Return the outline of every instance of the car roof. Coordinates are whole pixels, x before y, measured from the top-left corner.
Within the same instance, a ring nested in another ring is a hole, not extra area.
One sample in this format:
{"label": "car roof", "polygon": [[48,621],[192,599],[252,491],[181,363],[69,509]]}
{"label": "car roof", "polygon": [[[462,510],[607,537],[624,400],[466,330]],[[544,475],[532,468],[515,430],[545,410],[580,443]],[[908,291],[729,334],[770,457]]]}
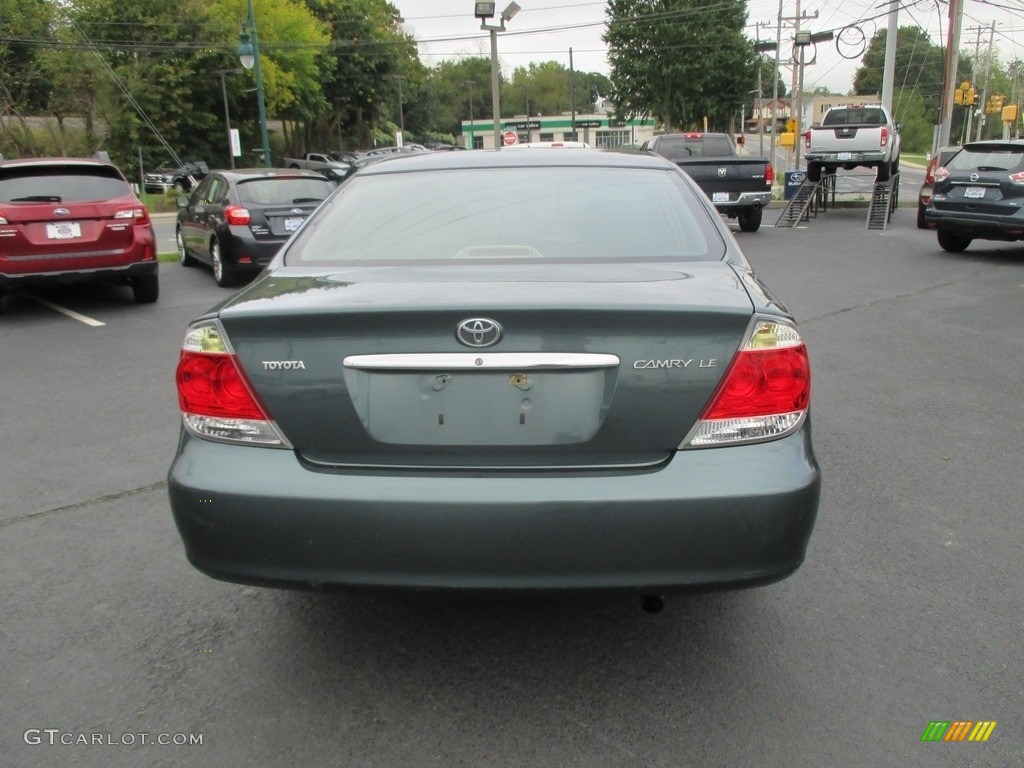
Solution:
{"label": "car roof", "polygon": [[988,140],[972,142],[963,145],[962,149],[982,150],[983,151],[1002,148],[1019,148],[1024,147],[1024,140],[1015,139],[1003,140],[992,139]]}
{"label": "car roof", "polygon": [[0,167],[38,167],[55,166],[110,167],[117,168],[112,163],[94,158],[52,157],[34,157],[32,158],[24,158],[0,160]]}
{"label": "car roof", "polygon": [[368,165],[359,171],[359,176],[414,172],[482,168],[573,167],[679,169],[672,163],[659,155],[613,150],[579,149],[572,151],[531,152],[496,150],[476,150],[464,152],[444,152],[410,153],[389,161]]}

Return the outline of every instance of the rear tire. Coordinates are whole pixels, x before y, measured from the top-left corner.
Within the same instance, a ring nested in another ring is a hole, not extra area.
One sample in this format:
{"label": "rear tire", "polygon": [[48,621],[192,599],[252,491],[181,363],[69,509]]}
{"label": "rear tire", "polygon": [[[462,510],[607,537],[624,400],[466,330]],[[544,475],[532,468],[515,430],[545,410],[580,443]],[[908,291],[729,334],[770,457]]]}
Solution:
{"label": "rear tire", "polygon": [[218,240],[216,238],[211,242],[210,251],[214,279],[218,286],[223,287],[231,287],[236,283],[235,275],[226,269],[223,260],[221,248]]}
{"label": "rear tire", "polygon": [[176,230],[176,242],[178,253],[179,263],[184,267],[194,267],[197,263],[196,259],[188,254],[185,244],[182,231],[179,226]]}
{"label": "rear tire", "polygon": [[141,304],[156,302],[159,296],[159,279],[157,273],[149,275],[136,276],[132,278],[131,285],[133,292],[135,302]]}
{"label": "rear tire", "polygon": [[815,162],[808,162],[807,169],[807,180],[815,183],[820,182],[823,168],[822,164]]}
{"label": "rear tire", "polygon": [[892,162],[886,162],[877,167],[876,182],[885,182],[889,180],[892,174]]}
{"label": "rear tire", "polygon": [[972,242],[971,238],[955,235],[947,232],[939,231],[937,234],[938,243],[942,249],[948,252],[959,253],[964,251]]}
{"label": "rear tire", "polygon": [[917,211],[917,228],[922,229],[926,229],[927,225],[925,217],[925,206],[919,204]]}
{"label": "rear tire", "polygon": [[739,211],[737,215],[740,230],[744,232],[756,232],[760,227],[762,220],[762,210],[759,206],[758,208],[748,208]]}

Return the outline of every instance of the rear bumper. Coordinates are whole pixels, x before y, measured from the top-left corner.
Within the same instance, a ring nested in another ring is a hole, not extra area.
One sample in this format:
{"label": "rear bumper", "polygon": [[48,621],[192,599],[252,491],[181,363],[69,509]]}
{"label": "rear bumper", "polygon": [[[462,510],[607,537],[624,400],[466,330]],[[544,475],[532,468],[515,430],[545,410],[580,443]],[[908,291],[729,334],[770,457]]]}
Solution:
{"label": "rear bumper", "polygon": [[800,567],[816,516],[821,478],[811,448],[809,425],[780,441],[739,447],[680,452],[662,466],[650,471],[593,473],[350,472],[334,473],[310,471],[289,451],[219,444],[184,434],[168,477],[171,509],[192,565],[211,576],[230,581],[292,587],[395,588],[475,590],[623,589],[658,592],[749,586],[781,579]]}
{"label": "rear bumper", "polygon": [[[881,164],[888,159],[887,153],[883,151],[869,151],[839,152],[835,151],[829,152],[812,150],[805,153],[805,161],[842,165],[847,164],[864,164],[868,163]],[[840,159],[840,155],[850,154],[848,158]]]}
{"label": "rear bumper", "polygon": [[153,260],[112,267],[100,267],[88,269],[73,269],[16,273],[0,273],[0,289],[8,290],[30,285],[53,284],[68,284],[80,282],[105,280],[130,282],[133,278],[158,274],[158,261]]}
{"label": "rear bumper", "polygon": [[725,202],[719,202],[713,203],[717,210],[721,212],[735,212],[739,209],[752,208],[762,208],[766,207],[770,204],[772,195],[770,190],[762,192],[745,192],[740,194],[736,200]]}
{"label": "rear bumper", "polygon": [[933,207],[927,207],[925,211],[925,220],[927,227],[963,237],[1011,242],[1024,239],[1024,210],[1020,215],[1012,216],[974,213],[970,214],[958,213],[937,210]]}

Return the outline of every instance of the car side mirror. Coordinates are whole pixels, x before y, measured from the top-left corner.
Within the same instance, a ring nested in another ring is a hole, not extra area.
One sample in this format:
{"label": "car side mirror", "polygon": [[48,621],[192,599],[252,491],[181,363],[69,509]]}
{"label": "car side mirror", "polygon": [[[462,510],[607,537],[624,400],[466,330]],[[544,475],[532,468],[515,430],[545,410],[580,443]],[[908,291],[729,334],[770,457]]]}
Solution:
{"label": "car side mirror", "polygon": [[183,194],[178,196],[175,201],[178,208],[187,208],[190,199],[188,195]]}

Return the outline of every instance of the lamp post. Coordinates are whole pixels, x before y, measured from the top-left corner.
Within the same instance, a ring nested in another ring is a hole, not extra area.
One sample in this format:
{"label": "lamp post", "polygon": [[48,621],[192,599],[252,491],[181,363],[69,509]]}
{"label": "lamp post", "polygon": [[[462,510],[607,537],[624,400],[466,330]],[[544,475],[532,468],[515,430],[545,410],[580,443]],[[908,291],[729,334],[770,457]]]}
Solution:
{"label": "lamp post", "polygon": [[244,69],[253,69],[256,87],[258,114],[262,145],[263,163],[266,168],[271,167],[271,157],[267,125],[263,84],[258,43],[258,38],[253,5],[253,0],[248,0],[248,6],[249,18],[243,23],[240,44],[236,52]]}
{"label": "lamp post", "polygon": [[469,87],[470,124],[469,129],[469,145],[466,149],[474,149],[474,119],[473,96],[473,89],[476,84],[473,80],[467,80],[462,83]]}
{"label": "lamp post", "polygon": [[475,17],[481,19],[481,29],[490,32],[491,61],[491,79],[494,145],[496,150],[501,147],[501,125],[499,68],[497,50],[497,33],[505,31],[505,22],[510,21],[519,11],[520,7],[516,2],[512,2],[501,12],[499,25],[486,24],[486,20],[494,17],[496,2],[475,2]]}
{"label": "lamp post", "polygon": [[232,140],[232,136],[229,109],[226,86],[226,74],[240,74],[243,70],[235,68],[236,69],[219,69],[214,72],[220,76],[221,83],[228,144],[228,155],[231,170],[235,168],[234,153],[234,148]]}

